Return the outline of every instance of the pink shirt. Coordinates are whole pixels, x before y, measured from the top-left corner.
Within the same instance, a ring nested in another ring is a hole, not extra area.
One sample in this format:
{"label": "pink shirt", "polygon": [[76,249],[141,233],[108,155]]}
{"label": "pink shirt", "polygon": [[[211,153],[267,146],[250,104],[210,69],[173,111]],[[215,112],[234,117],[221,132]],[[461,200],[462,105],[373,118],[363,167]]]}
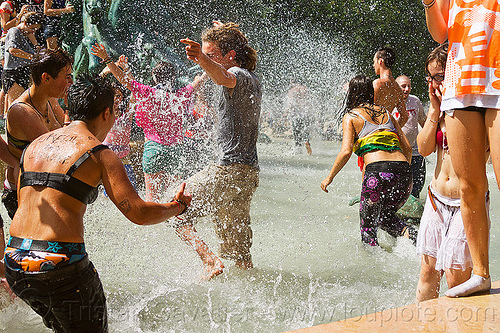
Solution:
{"label": "pink shirt", "polygon": [[157,89],[140,83],[132,79],[131,86],[131,90],[135,98],[138,102],[136,113],[136,124],[143,129],[146,138],[161,144],[168,145],[175,145],[182,141],[183,135],[183,114],[189,103],[194,90],[191,84],[178,90],[174,93],[161,89]]}

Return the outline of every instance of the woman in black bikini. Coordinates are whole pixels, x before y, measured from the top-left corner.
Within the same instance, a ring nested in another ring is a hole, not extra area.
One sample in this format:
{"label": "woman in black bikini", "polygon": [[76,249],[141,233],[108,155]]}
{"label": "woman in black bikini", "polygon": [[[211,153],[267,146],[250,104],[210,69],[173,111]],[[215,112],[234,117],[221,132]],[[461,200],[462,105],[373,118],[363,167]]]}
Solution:
{"label": "woman in black bikini", "polygon": [[[72,59],[69,54],[60,49],[56,51],[48,51],[43,49],[36,53],[30,65],[32,73],[33,83],[10,107],[7,114],[6,126],[8,143],[11,153],[20,158],[23,149],[36,138],[45,133],[62,127],[65,121],[64,111],[58,103],[58,98],[64,98],[72,81]],[[11,218],[13,217],[17,207],[16,180],[13,173],[13,168],[8,168],[2,200]]]}
{"label": "woman in black bikini", "polygon": [[[42,316],[46,325],[57,332],[107,332],[107,317],[106,302],[100,279],[85,250],[84,237],[84,216],[87,204],[93,202],[97,195],[97,186],[102,183],[110,199],[129,220],[140,225],[156,224],[183,213],[191,203],[191,196],[184,193],[184,183],[172,202],[162,204],[143,201],[134,189],[118,156],[101,143],[115,122],[114,99],[114,89],[106,79],[84,77],[76,80],[69,90],[69,114],[72,120],[70,125],[43,135],[33,141],[23,152],[19,190],[19,207],[10,227],[10,239],[5,252],[6,278],[12,290]],[[198,245],[207,247],[200,239]]]}

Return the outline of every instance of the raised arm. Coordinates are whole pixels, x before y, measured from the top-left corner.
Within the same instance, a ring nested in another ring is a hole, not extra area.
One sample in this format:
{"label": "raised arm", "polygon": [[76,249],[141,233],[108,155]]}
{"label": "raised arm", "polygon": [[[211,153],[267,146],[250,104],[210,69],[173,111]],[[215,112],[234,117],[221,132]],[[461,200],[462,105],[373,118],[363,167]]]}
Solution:
{"label": "raised arm", "polygon": [[448,20],[450,0],[423,0],[424,4],[428,5],[432,4],[431,6],[425,9],[427,26],[428,30],[435,41],[441,44],[445,42],[448,38]]}
{"label": "raised arm", "polygon": [[20,12],[18,13],[16,17],[10,19],[10,15],[9,13],[4,11],[0,13],[0,18],[1,26],[4,31],[6,31],[13,27],[17,26],[20,22],[21,17],[26,13],[28,9],[28,5],[23,5]]}
{"label": "raised arm", "polygon": [[202,72],[204,73],[201,75],[197,75],[191,84],[193,88],[195,91],[199,90],[208,79],[209,77],[206,72]]}
{"label": "raised arm", "polygon": [[191,195],[184,192],[185,187],[185,183],[182,184],[180,189],[174,198],[176,201],[160,204],[162,203],[147,202],[141,199],[127,177],[125,169],[121,161],[113,151],[107,149],[99,152],[97,157],[102,169],[102,181],[108,195],[111,200],[126,217],[135,224],[144,225],[150,225],[163,222],[170,218],[183,213],[191,203]]}
{"label": "raised arm", "polygon": [[340,171],[345,165],[348,161],[352,154],[352,150],[355,140],[356,133],[352,119],[352,117],[348,114],[346,114],[343,119],[342,127],[343,129],[343,134],[342,145],[340,151],[337,155],[334,163],[332,167],[328,176],[321,182],[321,186],[322,190],[328,193],[327,187],[331,184],[334,178]]}
{"label": "raised arm", "polygon": [[65,8],[55,9],[52,8],[53,0],[44,0],[44,14],[47,16],[51,16],[56,17],[60,16],[64,14],[73,13],[75,10],[74,6],[68,4]]}
{"label": "raised arm", "polygon": [[236,85],[236,76],[232,73],[228,72],[223,66],[218,63],[214,61],[207,55],[202,52],[202,49],[200,44],[187,38],[180,41],[186,45],[186,50],[187,58],[193,61],[201,66],[212,80],[214,83],[230,88],[234,88]]}
{"label": "raised arm", "polygon": [[437,90],[434,90],[431,83],[429,83],[429,91],[430,105],[426,120],[424,125],[422,129],[419,133],[417,137],[417,141],[419,153],[423,156],[427,156],[434,152],[436,147],[436,134],[438,125],[440,118],[441,113],[440,109],[441,97],[441,91]]}
{"label": "raised arm", "polygon": [[103,44],[97,44],[97,43],[91,47],[91,54],[95,55],[101,59],[105,62],[110,71],[119,82],[128,89],[131,90],[131,78],[116,64],[112,61],[107,52]]}

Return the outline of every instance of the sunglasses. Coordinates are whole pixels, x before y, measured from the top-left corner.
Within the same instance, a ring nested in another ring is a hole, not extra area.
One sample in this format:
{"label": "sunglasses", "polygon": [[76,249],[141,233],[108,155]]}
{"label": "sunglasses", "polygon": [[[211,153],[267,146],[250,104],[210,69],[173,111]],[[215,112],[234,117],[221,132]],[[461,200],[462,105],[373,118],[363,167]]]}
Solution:
{"label": "sunglasses", "polygon": [[435,76],[431,76],[429,75],[425,77],[425,80],[429,83],[431,83],[433,80],[438,83],[443,81],[445,78],[444,74],[436,74]]}

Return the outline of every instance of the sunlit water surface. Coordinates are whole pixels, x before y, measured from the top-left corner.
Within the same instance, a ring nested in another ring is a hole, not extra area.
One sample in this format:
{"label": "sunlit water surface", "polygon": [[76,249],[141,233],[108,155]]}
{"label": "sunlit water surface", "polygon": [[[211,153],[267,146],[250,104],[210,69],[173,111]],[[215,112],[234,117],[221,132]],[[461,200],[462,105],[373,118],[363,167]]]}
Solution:
{"label": "sunlit water surface", "polygon": [[[348,207],[348,200],[360,191],[361,175],[353,157],[339,174],[326,195],[318,185],[327,174],[340,147],[340,143],[324,142],[313,143],[313,156],[295,153],[291,140],[276,139],[270,144],[258,144],[261,170],[259,187],[252,202],[252,221],[254,236],[252,251],[255,269],[246,272],[236,269],[227,260],[225,273],[209,282],[200,281],[202,267],[199,258],[179,240],[165,224],[146,227],[136,226],[124,218],[108,199],[101,198],[89,208],[85,218],[87,250],[101,277],[107,298],[110,332],[280,332],[339,320],[413,303],[419,268],[419,259],[412,244],[406,239],[394,240],[382,233],[381,240],[385,248],[367,248],[360,242],[358,206]],[[0,311],[0,330],[4,332],[48,332],[37,315],[18,299],[14,304]],[[498,221],[499,212],[499,194],[496,186],[492,186],[491,210],[492,226],[490,261],[493,280],[500,278],[500,266],[498,262],[500,225]],[[205,241],[215,249],[218,243],[208,219],[197,226]],[[431,157],[427,167],[428,183],[435,165],[435,157]],[[489,183],[494,185],[492,168],[488,166]],[[2,216],[7,216],[2,206]]]}

